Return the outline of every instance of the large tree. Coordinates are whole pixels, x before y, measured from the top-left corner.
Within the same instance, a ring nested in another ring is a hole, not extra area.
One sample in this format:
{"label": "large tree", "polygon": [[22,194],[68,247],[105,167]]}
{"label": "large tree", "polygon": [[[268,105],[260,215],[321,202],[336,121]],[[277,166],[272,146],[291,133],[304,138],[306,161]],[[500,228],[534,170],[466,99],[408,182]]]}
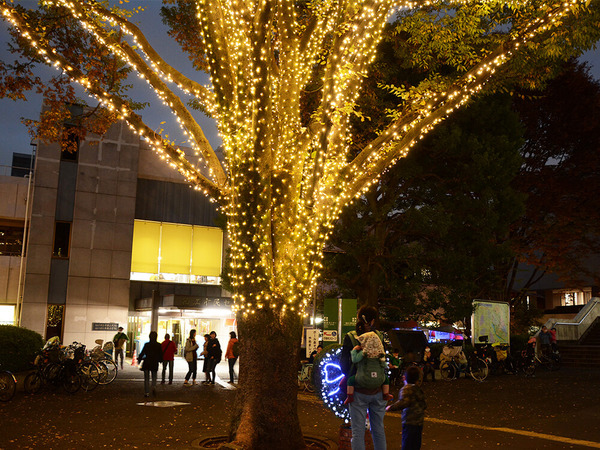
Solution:
{"label": "large tree", "polygon": [[[124,119],[193,185],[218,201],[227,216],[231,249],[231,274],[235,307],[243,343],[239,384],[231,438],[246,448],[305,448],[297,416],[296,359],[304,308],[311,297],[321,266],[322,250],[343,207],[365,191],[433,127],[479,92],[509,59],[517,67],[538,54],[540,60],[561,54],[571,55],[599,38],[595,5],[579,1],[548,3],[533,1],[447,1],[400,2],[379,0],[254,0],[169,0],[165,14],[173,35],[198,69],[210,74],[210,87],[186,76],[164,61],[125,12],[104,1],[46,0],[38,11],[29,11],[6,0],[0,0],[0,11],[16,30],[20,49],[28,48],[25,57],[56,66],[68,78],[81,84],[110,113],[104,117]],[[417,85],[396,86],[402,99],[373,138],[351,153],[350,117],[360,114],[355,105],[393,7],[397,7],[405,27],[401,32],[413,48],[407,56],[433,71]],[[200,162],[187,160],[182,151],[144,123],[125,94],[128,69],[142,77],[174,113],[198,153]],[[199,108],[216,121],[223,141],[224,161],[220,160],[188,108]],[[19,74],[30,81],[29,64],[19,66]],[[541,75],[531,71],[522,74],[536,81]],[[187,104],[183,99],[188,93],[195,98]]]}

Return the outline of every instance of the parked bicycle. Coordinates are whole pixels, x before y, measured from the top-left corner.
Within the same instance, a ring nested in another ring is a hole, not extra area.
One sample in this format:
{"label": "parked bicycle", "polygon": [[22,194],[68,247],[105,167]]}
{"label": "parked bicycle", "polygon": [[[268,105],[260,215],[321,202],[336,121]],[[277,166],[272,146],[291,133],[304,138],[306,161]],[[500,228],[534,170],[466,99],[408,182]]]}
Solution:
{"label": "parked bicycle", "polygon": [[90,352],[90,359],[95,362],[99,367],[100,373],[100,377],[99,384],[104,385],[112,383],[116,377],[118,373],[118,368],[116,364],[112,359],[103,349],[99,344]]}
{"label": "parked bicycle", "polygon": [[538,367],[542,367],[549,371],[559,370],[560,366],[560,354],[558,350],[549,352],[547,354],[540,352],[536,352],[536,343],[535,340],[528,342],[526,349],[522,351],[521,358],[518,367],[527,376],[534,376]]}
{"label": "parked bicycle", "polygon": [[476,346],[475,354],[486,361],[490,373],[496,375],[505,374],[516,374],[516,368],[514,360],[510,354],[510,345],[506,343],[499,343],[489,344],[488,340],[488,336],[480,336],[478,340],[482,343]]}
{"label": "parked bicycle", "polygon": [[13,374],[9,371],[5,370],[0,370],[0,401],[6,402],[11,400],[14,396],[16,392],[17,381]]}
{"label": "parked bicycle", "polygon": [[35,370],[26,376],[24,381],[24,385],[26,392],[33,394],[37,393],[45,385],[61,386],[69,393],[75,393],[81,388],[82,381],[77,371],[77,363],[72,359],[67,358],[65,352],[59,346],[53,345],[45,347],[35,359],[34,364]]}
{"label": "parked bicycle", "polygon": [[315,389],[313,381],[313,364],[303,363],[301,368],[298,373],[298,386],[304,390],[302,391],[314,392]]}
{"label": "parked bicycle", "polygon": [[85,345],[75,342],[68,347],[66,352],[68,358],[72,358],[76,364],[77,372],[81,380],[81,387],[87,392],[95,389],[99,385],[103,372],[105,377],[106,368],[102,367],[91,359],[87,354]]}
{"label": "parked bicycle", "polygon": [[469,374],[475,381],[484,381],[488,375],[488,367],[486,361],[475,354],[472,354],[467,358],[464,354],[462,346],[445,346],[440,357],[440,364],[439,366],[441,378],[447,381],[453,380],[459,377],[461,373]]}

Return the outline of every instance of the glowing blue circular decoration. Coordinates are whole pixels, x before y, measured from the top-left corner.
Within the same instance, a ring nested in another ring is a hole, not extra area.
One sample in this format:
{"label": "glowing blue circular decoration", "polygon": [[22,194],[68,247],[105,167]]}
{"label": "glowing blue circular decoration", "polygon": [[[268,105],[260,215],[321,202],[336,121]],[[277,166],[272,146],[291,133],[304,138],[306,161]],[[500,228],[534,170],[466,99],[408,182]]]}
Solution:
{"label": "glowing blue circular decoration", "polygon": [[335,345],[324,349],[316,362],[317,370],[314,371],[314,382],[318,396],[320,397],[326,407],[332,411],[337,416],[345,420],[345,422],[350,422],[350,417],[348,407],[343,404],[346,397],[346,392],[340,389],[339,383],[344,377],[340,365],[340,361],[342,350],[342,345]]}

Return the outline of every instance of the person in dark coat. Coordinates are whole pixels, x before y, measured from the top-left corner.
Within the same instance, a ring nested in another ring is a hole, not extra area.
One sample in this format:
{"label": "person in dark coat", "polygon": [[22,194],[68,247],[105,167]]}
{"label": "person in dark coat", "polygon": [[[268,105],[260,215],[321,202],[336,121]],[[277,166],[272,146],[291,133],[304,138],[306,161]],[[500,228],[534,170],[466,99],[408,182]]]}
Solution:
{"label": "person in dark coat", "polygon": [[216,376],[216,368],[217,364],[221,361],[222,353],[221,347],[216,335],[216,331],[211,331],[210,335],[210,339],[207,345],[207,357],[209,360],[208,372],[209,374],[210,384],[214,385]]}
{"label": "person in dark coat", "polygon": [[162,363],[162,349],[161,344],[157,342],[157,331],[151,331],[149,335],[149,341],[144,346],[139,356],[139,360],[142,361],[142,369],[144,373],[144,381],[145,397],[149,397],[150,393],[150,373],[152,376],[152,388],[153,396],[156,396],[156,391],[157,373],[160,361]]}

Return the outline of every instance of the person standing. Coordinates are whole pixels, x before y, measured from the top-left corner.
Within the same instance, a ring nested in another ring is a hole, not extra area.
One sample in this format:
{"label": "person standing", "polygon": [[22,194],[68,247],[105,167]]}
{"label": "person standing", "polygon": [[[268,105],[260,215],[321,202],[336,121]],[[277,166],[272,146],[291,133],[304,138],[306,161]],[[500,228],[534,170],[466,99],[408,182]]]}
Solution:
{"label": "person standing", "polygon": [[225,354],[225,358],[228,360],[229,370],[229,376],[230,378],[229,383],[234,383],[235,374],[234,367],[237,360],[238,356],[233,350],[239,346],[239,341],[235,332],[231,330],[230,337]]}
{"label": "person standing", "polygon": [[549,331],[546,326],[542,326],[542,327],[539,333],[538,340],[540,347],[541,354],[544,356],[549,356],[551,347],[551,335]]}
{"label": "person standing", "polygon": [[222,352],[220,344],[216,336],[217,336],[215,331],[210,331],[210,338],[207,345],[207,356],[209,360],[208,367],[209,378],[210,384],[214,385],[216,378],[216,367],[221,360]]}
{"label": "person standing", "polygon": [[205,333],[204,338],[203,350],[201,353],[203,360],[203,368],[202,370],[205,375],[205,381],[203,381],[203,384],[210,384],[209,366],[208,351],[208,343],[210,339],[210,335]]}
{"label": "person standing", "polygon": [[165,384],[165,377],[167,366],[169,370],[169,384],[172,384],[173,379],[174,359],[174,355],[176,351],[176,343],[170,340],[170,335],[167,333],[164,340],[161,345],[162,351],[162,379],[161,384]]}
{"label": "person standing", "polygon": [[186,342],[184,349],[184,356],[188,364],[188,371],[185,377],[184,385],[189,385],[189,380],[191,376],[192,379],[192,384],[195,385],[196,376],[197,370],[197,353],[196,351],[199,347],[195,339],[196,334],[196,330],[192,329]]}
{"label": "person standing", "polygon": [[[366,389],[355,385],[353,401],[349,403],[352,431],[352,438],[351,442],[352,450],[365,450],[365,428],[367,412],[370,420],[370,430],[375,450],[386,450],[387,446],[383,421],[387,402],[383,395],[382,387],[371,389]],[[375,331],[375,325],[378,318],[378,310],[371,306],[363,306],[358,310],[356,330],[360,330],[360,334]],[[341,368],[346,380],[356,374],[356,367],[352,364],[351,355],[352,350],[355,346],[352,337],[348,335],[353,332],[347,333],[344,339],[340,361]],[[340,386],[345,392],[347,386]]]}
{"label": "person standing", "polygon": [[149,341],[144,346],[140,354],[139,358],[142,363],[142,369],[144,373],[144,383],[145,397],[149,397],[150,393],[150,374],[152,377],[152,390],[153,396],[156,396],[156,389],[157,373],[159,364],[162,360],[162,349],[161,344],[157,342],[157,331],[151,331],[149,335]]}
{"label": "person standing", "polygon": [[386,408],[387,411],[402,410],[402,450],[420,450],[422,442],[422,436],[425,414],[425,410],[427,407],[424,394],[421,388],[422,378],[422,371],[416,366],[411,366],[407,368],[404,377],[404,385],[400,392],[398,401]]}
{"label": "person standing", "polygon": [[557,337],[556,335],[557,331],[555,327],[554,327],[550,329],[551,345],[551,349],[553,353],[556,353],[558,351],[557,342]]}
{"label": "person standing", "polygon": [[129,340],[127,336],[123,331],[123,327],[119,327],[117,334],[113,337],[113,341],[115,354],[115,364],[119,367],[119,356],[121,361],[120,366],[121,370],[123,369],[124,351],[125,343]]}
{"label": "person standing", "polygon": [[430,347],[426,347],[424,351],[423,360],[423,377],[425,381],[426,381],[429,374],[431,374],[431,381],[435,381],[435,359],[431,351]]}
{"label": "person standing", "polygon": [[320,353],[323,349],[323,347],[320,343],[315,350],[312,351],[310,355],[308,360],[308,364],[314,364],[314,361],[315,359]]}

